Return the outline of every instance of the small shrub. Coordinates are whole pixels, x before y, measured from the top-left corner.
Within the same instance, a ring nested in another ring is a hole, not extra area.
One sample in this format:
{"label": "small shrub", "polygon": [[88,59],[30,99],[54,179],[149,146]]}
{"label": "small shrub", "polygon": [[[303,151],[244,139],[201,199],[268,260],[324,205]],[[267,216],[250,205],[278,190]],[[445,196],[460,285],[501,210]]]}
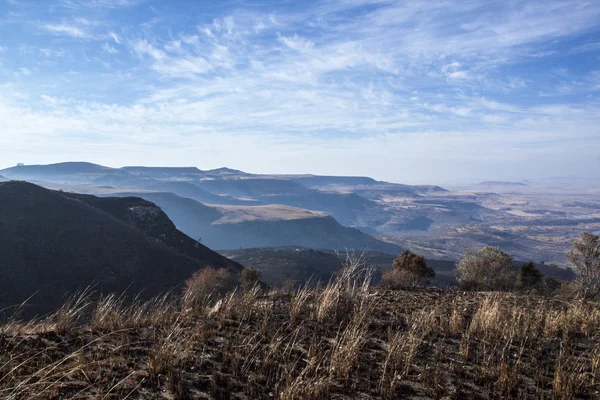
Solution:
{"label": "small shrub", "polygon": [[457,264],[457,279],[462,289],[467,290],[479,290],[486,291],[488,290],[509,291],[514,289],[516,281],[516,270],[513,265],[513,258],[498,247],[487,246],[477,251],[466,250],[462,257]]}
{"label": "small shrub", "polygon": [[186,287],[183,299],[185,303],[190,306],[207,303],[212,299],[222,298],[228,292],[236,287],[237,283],[233,275],[227,269],[223,268],[216,269],[208,266],[197,272],[185,282]]}
{"label": "small shrub", "polygon": [[247,291],[255,287],[259,283],[261,276],[261,272],[256,269],[255,267],[249,267],[242,270],[240,274],[240,278],[243,289]]}
{"label": "small shrub", "polygon": [[394,260],[394,269],[383,274],[382,279],[382,286],[391,289],[401,289],[412,288],[426,282],[435,276],[435,272],[431,268],[427,267],[425,257],[406,250],[399,257]]}

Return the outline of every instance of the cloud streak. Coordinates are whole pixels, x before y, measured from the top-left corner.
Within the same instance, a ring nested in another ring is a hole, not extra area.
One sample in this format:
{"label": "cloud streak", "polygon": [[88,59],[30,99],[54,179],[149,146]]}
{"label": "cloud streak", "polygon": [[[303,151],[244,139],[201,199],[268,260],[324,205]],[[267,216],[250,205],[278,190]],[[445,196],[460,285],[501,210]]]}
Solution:
{"label": "cloud streak", "polygon": [[[589,175],[597,156],[590,150],[600,145],[598,49],[591,38],[599,33],[600,5],[594,1],[569,2],[556,0],[541,4],[533,2],[417,2],[350,0],[264,7],[192,5],[176,10],[140,2],[99,0],[93,2],[65,1],[61,4],[76,16],[59,15],[40,24],[48,36],[24,37],[23,42],[42,53],[46,61],[30,57],[24,65],[2,67],[16,79],[0,92],[0,115],[13,117],[1,122],[0,144],[11,161],[27,155],[27,145],[35,136],[41,145],[62,146],[56,158],[66,159],[82,149],[96,161],[117,164],[139,163],[188,164],[203,167],[231,166],[247,170],[355,174],[368,174],[395,181],[435,181],[472,176],[475,172],[499,178],[528,178],[566,174]],[[127,13],[128,24],[110,10],[117,8]],[[27,85],[20,67],[33,72]],[[15,88],[27,95],[27,100],[11,95]]]}

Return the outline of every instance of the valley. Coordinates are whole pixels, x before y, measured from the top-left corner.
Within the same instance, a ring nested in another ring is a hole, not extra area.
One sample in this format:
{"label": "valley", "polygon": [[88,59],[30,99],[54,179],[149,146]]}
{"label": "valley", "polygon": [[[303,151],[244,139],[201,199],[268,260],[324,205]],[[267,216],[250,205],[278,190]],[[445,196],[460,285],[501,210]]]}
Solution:
{"label": "valley", "polygon": [[377,181],[371,178],[303,175],[259,175],[226,168],[205,171],[195,168],[122,167],[112,168],[86,163],[61,163],[63,164],[12,167],[0,171],[0,175],[10,179],[29,180],[51,189],[105,196],[138,196],[158,204],[182,231],[213,248],[226,249],[289,246],[342,250],[347,249],[379,251],[394,254],[405,248],[417,251],[432,259],[456,260],[465,249],[488,245],[499,246],[519,260],[530,260],[565,266],[565,255],[573,239],[583,231],[600,231],[600,188],[592,186],[564,185],[562,181],[541,183],[488,181],[466,186],[441,187],[433,185],[407,185]]}

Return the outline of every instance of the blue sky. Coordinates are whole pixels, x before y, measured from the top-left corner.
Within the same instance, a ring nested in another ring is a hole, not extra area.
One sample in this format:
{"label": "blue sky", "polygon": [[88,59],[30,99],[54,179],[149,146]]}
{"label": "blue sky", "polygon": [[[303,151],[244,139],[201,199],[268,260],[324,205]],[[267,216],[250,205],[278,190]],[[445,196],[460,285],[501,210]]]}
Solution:
{"label": "blue sky", "polygon": [[227,166],[253,172],[304,173],[366,175],[397,182],[424,183],[486,179],[535,179],[551,176],[599,177],[600,165],[600,1],[564,1],[389,1],[385,0],[261,1],[56,0],[52,1],[0,0],[0,158],[2,165],[83,160],[113,166],[134,165],[197,166],[202,169]]}

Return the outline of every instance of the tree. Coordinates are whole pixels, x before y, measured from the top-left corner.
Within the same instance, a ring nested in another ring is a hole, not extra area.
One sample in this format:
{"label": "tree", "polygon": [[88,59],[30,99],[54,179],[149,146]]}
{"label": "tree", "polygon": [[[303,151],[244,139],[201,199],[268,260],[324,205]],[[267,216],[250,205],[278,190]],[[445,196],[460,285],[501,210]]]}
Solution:
{"label": "tree", "polygon": [[567,254],[567,258],[574,268],[577,277],[575,282],[580,296],[585,299],[592,299],[600,294],[600,236],[589,233],[583,233],[579,240],[572,243],[573,249]]}
{"label": "tree", "polygon": [[425,257],[406,250],[394,260],[393,265],[394,269],[384,274],[382,278],[382,284],[390,288],[395,289],[414,287],[425,282],[429,279],[435,277],[435,273],[432,268],[427,267]]}
{"label": "tree", "polygon": [[522,266],[519,273],[518,282],[519,289],[527,291],[533,290],[541,288],[543,281],[543,274],[535,267],[534,263],[530,261],[526,264]]}
{"label": "tree", "polygon": [[516,281],[517,270],[513,265],[513,258],[498,247],[487,246],[479,250],[475,251],[467,249],[457,264],[456,270],[457,278],[461,288],[468,290],[493,290],[508,291],[514,289]]}

